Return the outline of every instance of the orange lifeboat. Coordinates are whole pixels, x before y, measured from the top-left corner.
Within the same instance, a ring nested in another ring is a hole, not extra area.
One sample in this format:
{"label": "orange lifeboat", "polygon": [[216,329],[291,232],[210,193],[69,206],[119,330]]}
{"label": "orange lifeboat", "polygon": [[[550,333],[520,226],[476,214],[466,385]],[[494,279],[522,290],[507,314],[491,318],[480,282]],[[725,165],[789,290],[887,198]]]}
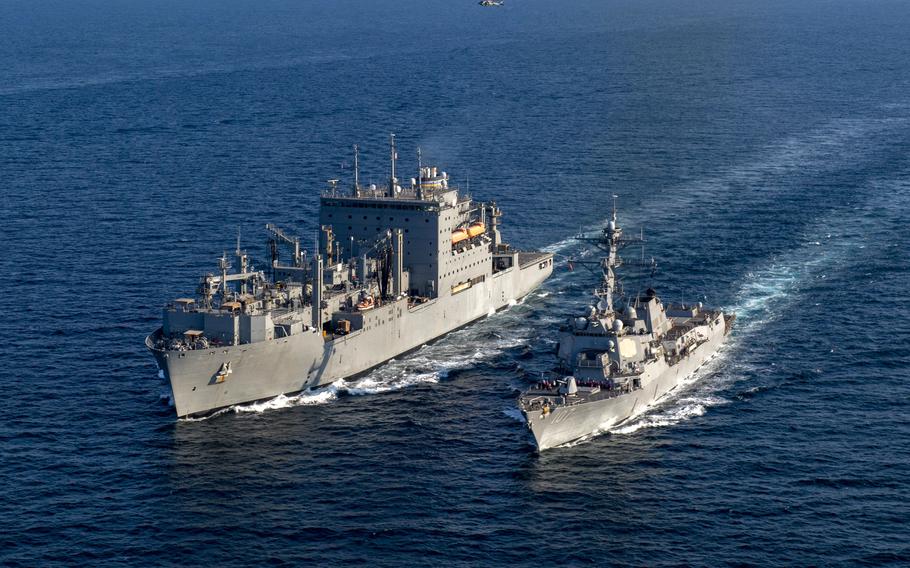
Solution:
{"label": "orange lifeboat", "polygon": [[467,239],[470,238],[468,229],[460,228],[453,231],[452,236],[452,244],[454,245]]}
{"label": "orange lifeboat", "polygon": [[366,311],[375,308],[375,302],[372,296],[367,296],[357,303],[357,309],[360,311]]}
{"label": "orange lifeboat", "polygon": [[485,227],[484,223],[480,222],[475,222],[467,229],[468,235],[471,238],[481,235],[485,232]]}

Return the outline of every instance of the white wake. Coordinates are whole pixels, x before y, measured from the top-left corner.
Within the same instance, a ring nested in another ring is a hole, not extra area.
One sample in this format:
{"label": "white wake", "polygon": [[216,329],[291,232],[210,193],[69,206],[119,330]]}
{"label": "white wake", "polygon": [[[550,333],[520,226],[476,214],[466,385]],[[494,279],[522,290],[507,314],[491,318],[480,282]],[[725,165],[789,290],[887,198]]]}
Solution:
{"label": "white wake", "polygon": [[668,397],[658,402],[643,413],[615,427],[600,431],[618,435],[632,434],[646,428],[671,426],[702,415],[711,407],[731,403],[722,393],[745,376],[751,367],[736,356],[748,347],[751,338],[760,333],[767,324],[790,312],[791,307],[804,299],[801,290],[802,286],[816,279],[824,279],[863,244],[858,240],[831,235],[830,228],[836,219],[823,218],[805,232],[801,245],[788,253],[774,258],[748,272],[741,281],[734,305],[726,307],[724,311],[736,313],[737,317],[732,336],[716,357],[687,379]]}

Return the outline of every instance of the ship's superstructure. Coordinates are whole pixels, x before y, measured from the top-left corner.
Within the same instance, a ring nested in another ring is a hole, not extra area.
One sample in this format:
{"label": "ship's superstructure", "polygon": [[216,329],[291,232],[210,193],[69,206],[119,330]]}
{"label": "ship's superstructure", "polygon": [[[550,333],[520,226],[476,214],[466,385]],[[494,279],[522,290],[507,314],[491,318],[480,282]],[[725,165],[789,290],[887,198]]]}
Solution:
{"label": "ship's superstructure", "polygon": [[[219,271],[202,277],[198,298],[179,298],[164,309],[163,325],[145,340],[171,385],[178,417],[202,414],[225,406],[264,399],[322,385],[357,374],[504,307],[532,291],[552,273],[552,253],[519,251],[502,242],[499,227],[501,212],[495,202],[479,203],[450,184],[448,173],[419,162],[417,176],[404,185],[397,177],[395,139],[391,138],[391,174],[387,185],[361,185],[356,145],[354,184],[343,190],[334,179],[320,199],[318,247],[308,255],[298,239],[269,224],[271,261],[267,270],[252,270],[249,257],[237,244],[235,273],[226,255],[219,260]],[[282,263],[282,250],[291,249],[290,260]]]}
{"label": "ship's superstructure", "polygon": [[593,243],[608,255],[599,262],[603,277],[602,284],[595,292],[595,303],[584,313],[573,317],[560,329],[558,351],[560,379],[544,379],[522,394],[518,402],[539,451],[572,441],[619,424],[639,414],[674,389],[718,350],[730,330],[735,316],[697,304],[665,305],[652,288],[615,302],[618,287],[615,271],[623,262],[617,254],[623,247],[643,241],[640,237],[626,238],[617,223],[615,203],[612,218],[599,237],[581,239]]}

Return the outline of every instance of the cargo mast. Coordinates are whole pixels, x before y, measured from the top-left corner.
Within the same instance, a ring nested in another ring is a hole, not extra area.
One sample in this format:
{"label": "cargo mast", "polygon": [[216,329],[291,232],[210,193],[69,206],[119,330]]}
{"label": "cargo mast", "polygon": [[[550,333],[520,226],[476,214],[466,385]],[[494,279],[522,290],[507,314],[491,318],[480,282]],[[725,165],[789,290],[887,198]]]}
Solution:
{"label": "cargo mast", "polygon": [[395,142],[395,134],[391,132],[390,137],[391,169],[391,173],[389,185],[389,197],[396,197],[397,178],[396,177],[396,162],[397,156]]}
{"label": "cargo mast", "polygon": [[353,191],[354,197],[360,197],[359,170],[359,147],[356,143],[354,146],[353,144],[354,156],[354,184]]}

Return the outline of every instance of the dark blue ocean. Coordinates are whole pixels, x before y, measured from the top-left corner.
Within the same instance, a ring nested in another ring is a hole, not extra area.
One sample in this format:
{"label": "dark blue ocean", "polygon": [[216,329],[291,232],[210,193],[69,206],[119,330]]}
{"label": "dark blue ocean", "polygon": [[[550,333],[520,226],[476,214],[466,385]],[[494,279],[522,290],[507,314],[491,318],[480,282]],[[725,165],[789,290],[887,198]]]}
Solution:
{"label": "dark blue ocean", "polygon": [[[510,0],[500,9],[481,8],[475,1],[3,0],[0,6],[0,262],[3,286],[0,336],[0,566],[449,565],[783,566],[910,565],[910,2],[851,0]],[[556,327],[587,302],[598,276],[560,264],[552,279],[526,300],[368,375],[300,396],[234,408],[208,420],[178,421],[143,340],[159,323],[163,303],[190,292],[241,230],[245,247],[265,259],[264,223],[271,222],[305,236],[314,234],[319,192],[329,178],[351,179],[351,144],[361,144],[364,181],[385,179],[388,133],[397,133],[402,170],[416,170],[416,147],[476,197],[501,204],[506,241],[571,256],[592,254],[569,237],[602,226],[617,193],[624,227],[643,232],[660,267],[653,284],[666,299],[701,301],[737,312],[737,329],[728,347],[683,390],[630,425],[536,456],[513,404],[528,375],[553,366]]]}

